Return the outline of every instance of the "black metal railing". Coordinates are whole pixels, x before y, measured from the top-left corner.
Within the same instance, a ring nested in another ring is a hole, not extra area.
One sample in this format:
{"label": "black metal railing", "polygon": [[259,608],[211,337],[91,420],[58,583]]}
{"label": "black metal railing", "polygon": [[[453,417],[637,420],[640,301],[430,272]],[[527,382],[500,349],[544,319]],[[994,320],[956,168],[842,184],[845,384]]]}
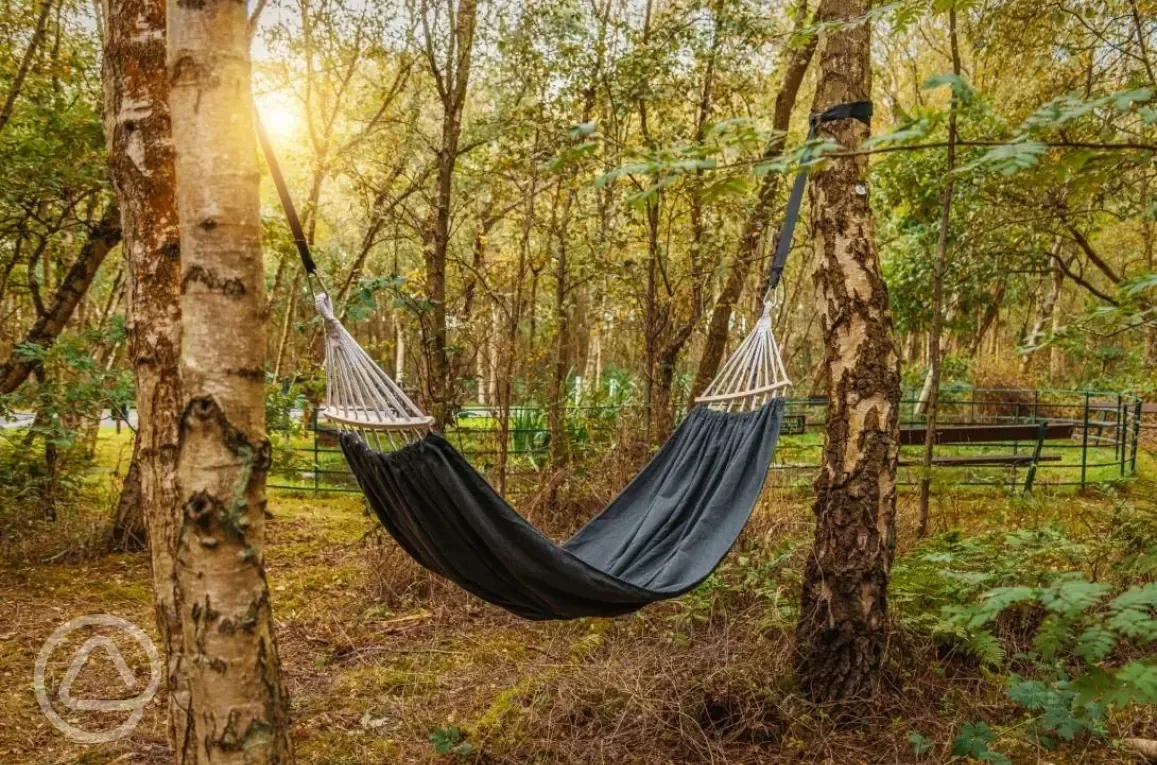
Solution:
{"label": "black metal railing", "polygon": [[[936,446],[937,455],[1036,455],[1035,460],[1008,460],[1008,465],[934,465],[933,480],[940,485],[1024,488],[1027,482],[1034,487],[1084,486],[1127,478],[1135,473],[1142,434],[1143,401],[1137,396],[1115,392],[1006,389],[973,389],[941,393],[939,429],[986,425],[1071,424],[1072,438],[1037,442],[1035,428],[1013,429],[1027,434],[1022,438]],[[335,431],[299,414],[283,420],[282,427],[272,429],[275,456],[269,488],[323,492],[357,492],[357,486],[343,459]],[[565,420],[573,463],[595,469],[613,453],[643,459],[647,453],[644,410],[638,405],[593,405],[568,404]],[[827,418],[826,398],[789,398],[785,422],[772,472],[774,486],[809,488],[813,472],[819,467]],[[512,407],[505,431],[507,493],[516,494],[534,489],[548,471],[549,437],[545,409],[532,406]],[[481,471],[493,477],[501,461],[503,430],[497,409],[475,406],[462,409],[444,435]],[[903,446],[898,483],[909,486],[919,482],[923,470],[918,464],[922,446]],[[905,395],[901,402],[901,426],[919,428],[925,424],[916,395]]]}

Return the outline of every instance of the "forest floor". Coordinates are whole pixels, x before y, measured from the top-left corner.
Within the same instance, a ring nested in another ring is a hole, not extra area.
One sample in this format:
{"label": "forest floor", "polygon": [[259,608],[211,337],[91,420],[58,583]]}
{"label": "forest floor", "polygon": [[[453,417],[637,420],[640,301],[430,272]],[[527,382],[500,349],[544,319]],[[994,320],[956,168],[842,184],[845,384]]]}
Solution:
{"label": "forest floor", "polygon": [[[935,540],[914,546],[915,496],[905,491],[900,500],[899,544],[887,662],[872,701],[839,711],[807,703],[792,686],[793,638],[800,570],[811,527],[808,493],[794,489],[771,491],[740,543],[719,572],[695,593],[627,617],[555,623],[527,623],[462,593],[420,570],[380,533],[357,496],[271,493],[266,560],[299,763],[334,765],[373,763],[935,763],[952,761],[952,746],[964,725],[984,723],[992,733],[985,745],[1014,763],[1118,763],[1132,761],[1119,740],[1129,736],[1157,737],[1154,710],[1129,707],[1111,713],[1100,735],[1082,734],[1052,750],[1027,733],[1038,716],[1010,701],[1007,691],[1014,660],[985,662],[934,635],[933,624],[950,595],[928,570],[946,546],[979,539],[970,549],[999,569],[1006,534],[1028,529],[1043,544],[1072,548],[1077,563],[1094,579],[1150,531],[1121,532],[1152,520],[1157,499],[1157,472],[1152,454],[1142,453],[1138,480],[1102,490],[1024,498],[1002,493],[940,493],[932,509]],[[155,638],[148,556],[94,553],[115,496],[118,467],[127,461],[123,440],[103,439],[100,460],[111,471],[77,489],[81,497],[54,524],[36,523],[0,543],[0,764],[168,762],[163,693],[150,703],[134,733],[116,742],[90,746],[68,742],[39,710],[33,689],[33,665],[44,642],[61,623],[84,614],[107,613],[130,620]],[[72,696],[108,697],[123,686],[112,663],[97,654],[76,680]],[[48,672],[58,679],[70,652],[61,650]],[[106,728],[125,720],[126,712],[105,712]],[[92,711],[78,717],[95,729]]]}

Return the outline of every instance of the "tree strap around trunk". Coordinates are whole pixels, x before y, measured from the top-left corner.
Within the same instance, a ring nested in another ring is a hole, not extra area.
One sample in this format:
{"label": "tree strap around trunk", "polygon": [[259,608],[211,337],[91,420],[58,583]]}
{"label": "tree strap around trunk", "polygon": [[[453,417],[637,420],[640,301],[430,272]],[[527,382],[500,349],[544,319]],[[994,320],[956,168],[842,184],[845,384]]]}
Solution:
{"label": "tree strap around trunk", "polygon": [[[798,171],[787,205],[784,222],[779,234],[776,251],[769,274],[769,295],[776,289],[782,276],[788,253],[791,247],[794,229],[797,222],[808,173],[806,165]],[[869,125],[873,111],[872,102],[862,101],[836,105],[818,114],[809,115],[809,130],[807,136],[808,141],[813,140],[818,127],[825,123],[845,119],[855,119]],[[803,158],[805,163],[811,158],[810,151],[805,151]]]}

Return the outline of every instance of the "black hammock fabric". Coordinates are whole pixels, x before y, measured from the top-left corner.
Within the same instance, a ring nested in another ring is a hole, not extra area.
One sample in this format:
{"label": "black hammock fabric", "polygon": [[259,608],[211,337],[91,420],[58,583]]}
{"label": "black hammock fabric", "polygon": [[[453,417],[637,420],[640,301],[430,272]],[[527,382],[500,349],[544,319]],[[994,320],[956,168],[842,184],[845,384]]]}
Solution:
{"label": "black hammock fabric", "polygon": [[341,444],[351,468],[378,518],[402,547],[424,567],[451,580],[481,598],[525,618],[539,620],[620,615],[687,592],[706,579],[730,550],[749,518],[766,479],[783,419],[784,401],[777,398],[755,411],[729,414],[702,407],[694,409],[639,475],[598,515],[561,546],[540,532],[509,506],[451,444],[435,433],[390,454],[374,450],[353,434],[343,434]]}

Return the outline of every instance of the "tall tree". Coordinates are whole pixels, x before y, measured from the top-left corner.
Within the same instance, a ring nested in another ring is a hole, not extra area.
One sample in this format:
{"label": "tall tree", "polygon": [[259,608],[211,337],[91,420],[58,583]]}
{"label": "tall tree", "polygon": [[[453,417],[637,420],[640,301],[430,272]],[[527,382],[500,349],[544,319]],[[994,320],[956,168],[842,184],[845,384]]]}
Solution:
{"label": "tall tree", "polygon": [[478,0],[458,0],[456,8],[452,0],[446,0],[445,13],[448,30],[444,52],[438,50],[437,35],[443,9],[442,0],[424,0],[421,15],[425,58],[434,81],[442,112],[441,141],[437,154],[436,188],[428,219],[424,249],[427,297],[431,304],[428,312],[422,319],[424,351],[426,366],[426,397],[437,428],[444,429],[450,414],[451,400],[450,362],[447,348],[446,265],[451,233],[451,209],[453,182],[463,124],[463,116],[470,79]]}
{"label": "tall tree", "polygon": [[[770,173],[763,177],[754,206],[746,216],[733,261],[728,271],[723,287],[710,315],[707,334],[691,391],[691,398],[698,396],[715,377],[723,358],[734,307],[740,297],[752,265],[758,260],[760,246],[769,226],[779,190],[780,174]],[[785,58],[783,80],[775,100],[772,124],[773,134],[764,153],[764,159],[771,159],[782,154],[791,117],[801,85],[815,51],[817,38],[812,34],[796,47],[790,47]],[[807,1],[801,0],[796,9],[795,32],[802,30],[807,18]]]}
{"label": "tall tree", "polygon": [[[861,155],[835,159],[812,177],[810,210],[825,350],[825,381],[830,403],[821,470],[816,480],[815,537],[806,567],[797,636],[797,675],[804,690],[817,702],[848,698],[865,692],[880,665],[885,645],[887,584],[894,546],[900,372],[887,295],[874,243],[867,184],[868,157]],[[834,23],[824,35],[813,111],[818,113],[838,104],[870,100],[871,88],[870,25],[868,0],[824,0],[817,11],[818,22]],[[870,127],[856,119],[842,119],[822,125],[819,134],[855,152],[869,135]]]}
{"label": "tall tree", "polygon": [[180,362],[180,239],[175,194],[175,173],[166,64],[164,0],[109,0],[103,64],[106,133],[111,174],[120,205],[127,279],[129,351],[135,377],[138,421],[133,458],[114,523],[113,546],[121,550],[140,546],[147,528],[152,564],[157,622],[166,653],[171,742],[178,762],[190,762],[188,688],[184,675],[182,638],[175,589],[175,553],[181,514],[175,456],[179,450]]}
{"label": "tall tree", "polygon": [[54,6],[51,0],[45,0],[40,8],[35,28],[26,48],[16,73],[10,85],[3,103],[0,107],[0,132],[5,128],[14,113],[15,105],[45,37],[50,16]]}
{"label": "tall tree", "polygon": [[[948,109],[946,179],[941,194],[941,211],[937,245],[933,255],[931,295],[932,301],[932,319],[929,337],[929,359],[926,431],[920,488],[918,536],[922,538],[928,534],[931,475],[938,417],[941,370],[943,315],[943,284],[948,245],[954,183],[951,176],[956,164],[957,118],[957,96],[954,88]],[[948,12],[950,53],[953,75],[958,81],[962,73],[958,41],[956,8],[950,5]],[[977,349],[984,333],[983,327],[976,339]],[[993,304],[999,307],[999,300]]]}
{"label": "tall tree", "polygon": [[[570,227],[578,201],[580,186],[573,170],[562,180],[568,187],[560,218],[555,257],[555,327],[554,352],[548,386],[547,401],[550,459],[553,468],[564,467],[569,458],[569,437],[565,425],[565,412],[567,393],[567,377],[571,367],[570,348],[572,339],[571,294],[572,290],[569,255]],[[610,0],[595,3],[592,9],[598,21],[598,30],[594,44],[595,50],[590,69],[585,75],[579,123],[584,125],[590,122],[596,105],[599,84],[603,75],[607,46],[607,33],[612,6]],[[551,482],[551,496],[553,500],[557,488],[557,482]]]}
{"label": "tall tree", "polygon": [[265,486],[270,457],[264,410],[264,299],[258,171],[250,86],[249,39],[245,4],[220,0],[170,4],[167,22],[169,75],[181,257],[181,382],[177,474],[182,512],[177,537],[175,585],[189,687],[188,710],[192,722],[191,761],[202,763],[284,763],[292,761],[287,698],[282,683],[264,563]]}

